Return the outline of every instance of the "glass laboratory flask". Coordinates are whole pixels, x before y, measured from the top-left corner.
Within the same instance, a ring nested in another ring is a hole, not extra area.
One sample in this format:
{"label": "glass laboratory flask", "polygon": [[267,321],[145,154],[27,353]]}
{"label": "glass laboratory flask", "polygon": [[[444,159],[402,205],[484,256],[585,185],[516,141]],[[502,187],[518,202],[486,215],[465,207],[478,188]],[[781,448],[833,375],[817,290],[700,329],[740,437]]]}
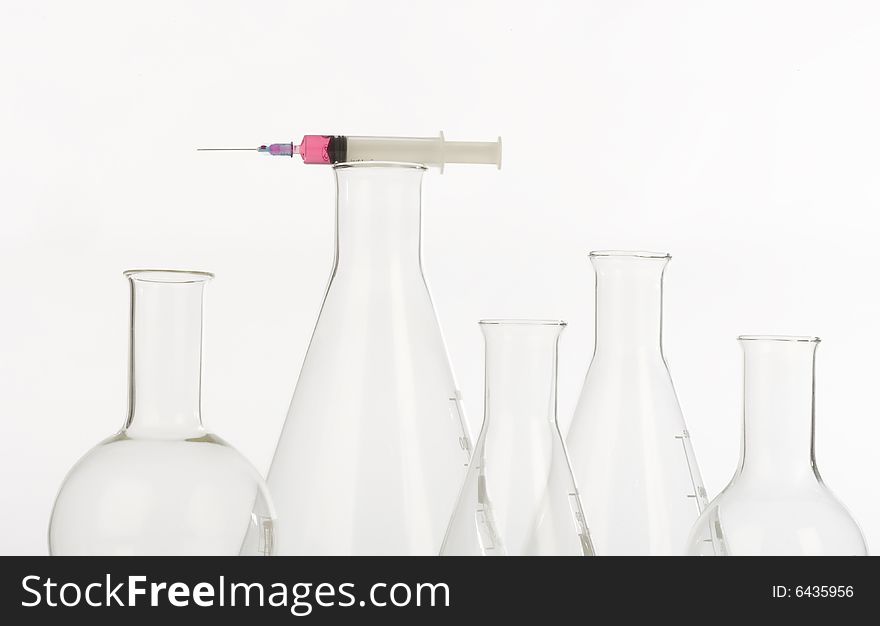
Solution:
{"label": "glass laboratory flask", "polygon": [[366,162],[336,165],[336,255],[330,280],[268,476],[279,514],[279,555],[437,555],[469,458],[469,440],[445,346],[423,274],[420,260],[421,184],[425,169],[422,165]]}
{"label": "glass laboratory flask", "polygon": [[557,351],[558,339],[566,323],[559,321],[523,320],[486,320],[479,323],[485,337],[485,392],[483,425],[474,449],[474,454],[441,550],[441,555],[514,556],[593,556],[593,548],[556,417]]}
{"label": "glass laboratory flask", "polygon": [[868,550],[856,521],[825,485],[819,473],[815,460],[814,365],[819,338],[782,336],[741,336],[739,341],[744,353],[744,394],[743,425],[739,466],[728,486],[706,508],[692,530],[688,551],[690,555],[729,556],[865,556]]}
{"label": "glass laboratory flask", "polygon": [[202,331],[203,290],[212,274],[166,270],[127,271],[131,296],[129,371],[129,412],[122,429],[90,450],[69,472],[57,495],[49,527],[49,549],[51,555],[271,555],[274,539],[274,512],[265,483],[255,468],[231,446],[205,429],[201,414]]}
{"label": "glass laboratory flask", "polygon": [[664,253],[607,251],[590,253],[596,279],[594,352],[567,438],[568,449],[585,511],[589,512],[592,538],[598,555],[682,555],[685,550],[688,533],[706,501],[705,491],[662,349],[662,280],[670,256]]}

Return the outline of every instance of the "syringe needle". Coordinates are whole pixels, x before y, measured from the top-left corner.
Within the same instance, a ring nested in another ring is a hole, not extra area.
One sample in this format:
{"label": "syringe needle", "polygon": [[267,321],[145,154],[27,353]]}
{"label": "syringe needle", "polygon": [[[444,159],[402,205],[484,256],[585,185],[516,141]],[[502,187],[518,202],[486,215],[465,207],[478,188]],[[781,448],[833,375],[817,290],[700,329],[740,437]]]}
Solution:
{"label": "syringe needle", "polygon": [[291,142],[281,144],[261,145],[255,148],[245,148],[241,147],[231,148],[197,148],[196,151],[255,151],[277,156],[292,156],[300,153],[300,146]]}

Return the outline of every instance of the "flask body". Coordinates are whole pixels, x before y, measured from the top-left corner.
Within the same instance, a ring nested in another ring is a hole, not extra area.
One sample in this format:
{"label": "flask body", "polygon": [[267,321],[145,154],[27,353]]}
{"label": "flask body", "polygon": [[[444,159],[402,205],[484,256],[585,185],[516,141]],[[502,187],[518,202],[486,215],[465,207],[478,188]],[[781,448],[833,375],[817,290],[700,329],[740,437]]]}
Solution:
{"label": "flask body", "polygon": [[274,536],[274,514],[265,484],[256,469],[239,453],[220,438],[207,433],[195,439],[185,440],[131,439],[122,432],[100,443],[82,458],[66,478],[55,503],[49,535],[50,553],[54,555],[163,556],[272,555]]}
{"label": "flask body", "polygon": [[777,488],[763,493],[735,480],[712,501],[695,524],[688,545],[688,555],[697,556],[864,556],[868,554],[864,538],[858,525],[844,506],[825,485],[814,480],[785,494]]}

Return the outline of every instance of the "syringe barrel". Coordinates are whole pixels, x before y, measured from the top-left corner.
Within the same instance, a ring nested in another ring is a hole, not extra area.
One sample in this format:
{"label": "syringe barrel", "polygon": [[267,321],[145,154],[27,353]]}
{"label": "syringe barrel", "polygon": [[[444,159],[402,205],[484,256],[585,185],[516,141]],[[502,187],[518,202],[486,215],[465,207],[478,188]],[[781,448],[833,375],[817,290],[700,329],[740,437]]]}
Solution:
{"label": "syringe barrel", "polygon": [[439,137],[386,137],[350,136],[346,137],[345,160],[350,162],[361,161],[389,161],[418,163],[442,168],[447,163],[493,164],[500,168],[501,164],[501,137],[495,142],[447,142],[441,133]]}

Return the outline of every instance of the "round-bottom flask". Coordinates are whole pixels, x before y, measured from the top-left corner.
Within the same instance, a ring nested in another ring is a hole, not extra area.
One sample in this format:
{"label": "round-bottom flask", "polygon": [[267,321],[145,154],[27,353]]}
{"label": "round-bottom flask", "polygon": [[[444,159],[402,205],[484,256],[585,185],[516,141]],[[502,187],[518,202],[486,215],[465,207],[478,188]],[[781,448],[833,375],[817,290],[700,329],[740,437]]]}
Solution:
{"label": "round-bottom flask", "polygon": [[123,428],[84,455],[66,477],[56,498],[49,529],[49,548],[51,555],[271,555],[274,542],[274,511],[265,483],[255,468],[231,446],[204,428],[200,408],[203,289],[211,274],[199,272],[161,271],[127,271],[131,289],[129,413]]}
{"label": "round-bottom flask", "polygon": [[823,482],[815,461],[814,401],[814,359],[819,339],[813,337],[763,336],[742,336],[739,340],[744,352],[744,416],[740,463],[731,483],[709,504],[692,529],[687,554],[715,556],[788,556],[867,555],[867,550],[863,536],[856,522]]}

